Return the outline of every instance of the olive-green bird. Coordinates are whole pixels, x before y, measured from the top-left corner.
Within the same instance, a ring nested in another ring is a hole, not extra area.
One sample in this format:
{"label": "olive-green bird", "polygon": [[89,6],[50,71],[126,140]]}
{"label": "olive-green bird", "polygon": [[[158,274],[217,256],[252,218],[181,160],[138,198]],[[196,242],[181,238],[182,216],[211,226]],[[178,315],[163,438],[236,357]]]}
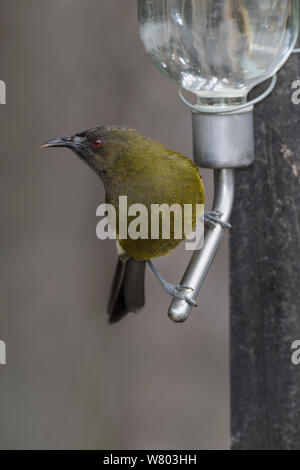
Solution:
{"label": "olive-green bird", "polygon": [[[146,261],[168,294],[185,300],[195,306],[194,301],[184,294],[186,287],[174,286],[163,279],[154,266],[151,259],[168,254],[182,242],[184,235],[178,239],[173,235],[175,230],[172,223],[169,239],[163,239],[160,229],[158,239],[120,239],[118,230],[119,212],[119,196],[127,196],[128,202],[128,207],[133,204],[144,204],[151,213],[151,204],[167,204],[171,206],[178,203],[182,208],[185,204],[191,204],[193,208],[192,225],[194,229],[199,216],[195,208],[197,204],[204,204],[204,189],[201,177],[195,164],[187,157],[168,149],[161,144],[142,135],[133,128],[127,127],[108,126],[104,125],[67,137],[52,139],[43,144],[40,148],[57,147],[67,147],[74,151],[100,178],[105,186],[106,196],[106,203],[112,204],[116,211],[117,221],[115,229],[119,248],[119,259],[113,282],[108,308],[109,319],[112,324],[119,320],[130,311],[135,312],[144,306],[144,287],[145,267]],[[212,214],[211,223],[215,222]]]}

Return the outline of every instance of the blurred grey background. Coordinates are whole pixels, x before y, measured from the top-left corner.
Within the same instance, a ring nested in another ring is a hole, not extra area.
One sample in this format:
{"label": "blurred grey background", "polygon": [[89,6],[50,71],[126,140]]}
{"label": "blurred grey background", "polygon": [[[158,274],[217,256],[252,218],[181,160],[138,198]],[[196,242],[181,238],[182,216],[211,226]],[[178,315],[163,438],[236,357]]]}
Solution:
{"label": "blurred grey background", "polygon": [[[168,299],[151,273],[147,273],[147,306],[141,314],[129,316],[117,325],[108,326],[105,310],[116,259],[114,242],[96,240],[96,208],[104,199],[103,187],[97,177],[68,150],[50,152],[37,150],[38,145],[49,138],[69,134],[99,124],[128,124],[169,147],[192,156],[190,112],[178,101],[176,86],[161,75],[148,60],[138,36],[137,27],[136,0],[0,0],[0,78],[7,83],[7,105],[0,105],[1,159],[1,227],[0,338],[7,343],[7,366],[0,366],[0,449],[225,449],[229,447],[228,263],[227,243],[223,243],[199,297],[199,305],[185,325],[174,325],[167,317]],[[174,282],[179,281],[190,255],[181,248],[157,263],[165,277]],[[209,172],[203,172],[209,207],[213,181]]]}

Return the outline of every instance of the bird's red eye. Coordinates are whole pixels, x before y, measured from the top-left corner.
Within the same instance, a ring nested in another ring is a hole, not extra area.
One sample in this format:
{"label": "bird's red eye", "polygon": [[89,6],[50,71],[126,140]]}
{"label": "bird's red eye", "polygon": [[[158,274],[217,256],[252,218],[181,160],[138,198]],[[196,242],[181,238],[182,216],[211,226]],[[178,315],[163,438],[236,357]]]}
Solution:
{"label": "bird's red eye", "polygon": [[94,139],[92,142],[93,146],[98,148],[102,146],[103,144],[102,140],[100,139]]}

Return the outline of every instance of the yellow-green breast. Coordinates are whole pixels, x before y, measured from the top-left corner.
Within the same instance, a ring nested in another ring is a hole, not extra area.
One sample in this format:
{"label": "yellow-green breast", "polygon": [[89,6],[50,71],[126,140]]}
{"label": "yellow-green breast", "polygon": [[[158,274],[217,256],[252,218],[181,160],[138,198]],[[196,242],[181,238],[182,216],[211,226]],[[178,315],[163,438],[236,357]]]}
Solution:
{"label": "yellow-green breast", "polygon": [[[171,222],[170,239],[162,239],[162,232],[159,233],[159,239],[120,239],[118,225],[120,215],[118,203],[119,196],[127,195],[128,205],[141,204],[147,206],[148,212],[149,235],[151,226],[151,204],[167,204],[171,206],[178,203],[183,208],[185,204],[191,204],[193,208],[192,225],[194,229],[200,214],[196,213],[196,204],[204,204],[205,197],[203,183],[197,167],[189,158],[167,149],[162,145],[149,139],[147,145],[143,144],[142,152],[139,143],[126,155],[115,163],[113,170],[113,183],[107,191],[106,202],[114,204],[117,214],[117,235],[121,248],[131,257],[138,260],[146,260],[165,255],[174,249],[185,239],[184,232],[181,239],[175,239],[175,229],[173,219]],[[128,217],[128,225],[132,220],[136,217]]]}

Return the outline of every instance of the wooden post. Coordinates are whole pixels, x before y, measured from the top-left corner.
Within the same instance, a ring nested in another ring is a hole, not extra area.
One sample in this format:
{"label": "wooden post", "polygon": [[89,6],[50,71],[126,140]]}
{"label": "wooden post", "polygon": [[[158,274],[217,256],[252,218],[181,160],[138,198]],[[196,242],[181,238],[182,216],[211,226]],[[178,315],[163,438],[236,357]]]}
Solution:
{"label": "wooden post", "polygon": [[236,171],[236,202],[232,219],[231,252],[231,408],[232,449],[300,449],[300,367],[292,364],[292,343],[300,337],[300,104],[293,104],[292,95],[299,100],[295,81],[300,79],[300,54],[293,54],[280,72],[276,89],[270,97],[256,107],[255,116],[255,131],[256,151],[255,164],[249,169]]}

